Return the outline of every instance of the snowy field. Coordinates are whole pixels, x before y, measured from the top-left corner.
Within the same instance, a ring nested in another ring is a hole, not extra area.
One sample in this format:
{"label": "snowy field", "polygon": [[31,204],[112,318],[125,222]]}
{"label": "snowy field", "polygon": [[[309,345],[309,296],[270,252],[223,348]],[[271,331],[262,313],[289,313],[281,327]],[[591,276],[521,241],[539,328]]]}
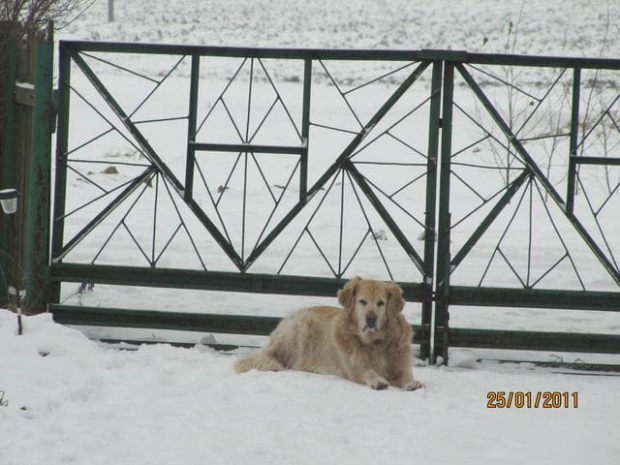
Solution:
{"label": "snowy field", "polygon": [[[432,367],[417,359],[413,374],[427,387],[412,393],[391,389],[380,393],[333,377],[296,373],[234,375],[232,366],[236,353],[225,355],[200,346],[186,350],[163,345],[123,350],[88,340],[80,331],[54,324],[49,314],[25,318],[25,335],[16,336],[16,316],[0,309],[0,465],[213,463],[242,464],[291,464],[476,463],[580,465],[590,461],[609,465],[620,462],[618,435],[620,377],[536,368],[529,364],[479,363],[480,351],[453,350],[450,367]],[[100,0],[57,34],[57,39],[237,46],[393,49],[445,49],[488,52],[620,58],[620,3],[572,0],[546,2],[349,0],[339,2],[290,0],[137,1],[116,2],[116,22],[107,23],[107,1]],[[325,215],[300,218],[281,247],[276,243],[249,271],[329,276],[329,267],[348,266],[345,275],[418,282],[420,275],[375,214],[360,226],[354,218],[369,202],[355,200],[355,184],[343,174],[324,195]],[[515,203],[454,274],[456,284],[514,286],[518,276],[541,280],[542,288],[617,290],[558,214],[550,213],[579,263],[577,271],[564,261],[547,276],[545,272],[563,253],[553,228],[527,229],[525,216],[548,217],[541,205],[520,211]],[[209,269],[232,271],[233,267],[208,237],[198,235],[195,246],[175,231],[182,216],[190,229],[196,226],[185,212],[175,213],[174,195],[167,196],[159,177],[161,195],[157,238],[139,226],[151,222],[155,189],[148,186],[132,211],[118,211],[67,255],[68,262],[95,263],[145,265],[151,250],[159,265],[200,269],[203,260]],[[76,160],[69,175],[68,204],[67,238],[79,231],[107,200],[82,207],[105,189],[113,189],[134,178],[147,164],[118,131],[98,137],[107,128],[101,117],[74,95],[70,147]],[[267,156],[255,165],[270,168],[268,183],[254,172],[249,181],[251,203],[245,227],[239,220],[244,175],[235,169],[229,183],[230,158],[215,155],[207,166],[201,208],[215,216],[207,196],[222,194],[221,225],[240,254],[250,253],[275,197],[283,193],[275,219],[295,201],[296,188],[281,189],[296,168],[293,162]],[[99,286],[79,294],[77,284],[63,285],[61,301],[76,305],[281,316],[308,303],[308,298],[134,288]],[[620,334],[620,318],[609,313],[541,310],[452,308],[452,326]],[[183,60],[149,103],[136,110],[135,119],[183,115],[187,110],[189,63]],[[180,180],[184,175],[186,121],[176,126],[144,123],[141,127],[157,151],[173,155],[166,161]],[[335,96],[327,78],[317,70],[312,121],[353,131],[359,129]],[[370,136],[355,160],[365,175],[383,189],[392,183],[406,183],[416,172],[368,166],[375,150],[389,148],[395,163],[408,154]],[[150,90],[140,78],[93,60],[89,62],[126,108],[134,108]],[[308,180],[315,181],[348,139],[313,127]],[[199,117],[211,108],[240,61],[213,66],[205,59]],[[299,66],[277,63],[266,66],[300,127]],[[591,194],[609,238],[620,236],[617,192],[606,205],[605,179],[586,171],[583,178],[597,181]],[[538,393],[558,392],[559,407],[487,408],[489,392],[531,393],[533,405]],[[364,120],[397,84],[398,72],[392,82],[379,82],[350,95],[353,108]],[[295,143],[287,115],[280,113],[272,126],[251,121],[259,142]],[[620,363],[617,356],[492,352],[491,358],[508,358]],[[137,72],[163,78],[177,59],[114,57]],[[427,118],[423,112],[413,114],[414,132],[392,132],[423,154],[426,150]],[[424,183],[414,183],[395,195],[417,220],[423,216]],[[350,201],[345,259],[340,265],[333,227],[338,222],[336,206]],[[464,181],[481,183],[486,197],[500,189],[501,177],[464,167],[454,167]],[[488,256],[513,215],[519,219],[502,251],[514,264],[514,272]],[[233,119],[242,120],[247,98],[247,75],[226,96]],[[455,149],[462,149],[481,137],[462,114],[455,121]],[[398,65],[365,63],[347,84],[349,88]],[[462,164],[489,163],[493,156],[488,146],[463,151]],[[453,216],[466,215],[475,195],[456,188]],[[213,340],[214,335],[147,332],[147,339]],[[522,74],[522,85],[541,96],[548,74]],[[428,72],[407,96],[411,105],[422,104],[428,96]],[[102,104],[82,75],[73,71],[73,88],[95,103]],[[421,224],[390,206],[409,237],[419,237]],[[201,135],[235,141],[222,119]],[[470,236],[472,225],[465,221],[451,237],[455,251]],[[454,100],[473,114],[480,111],[459,84]],[[420,304],[408,303],[404,313],[412,324],[420,321]],[[522,258],[528,239],[536,238],[531,268]],[[127,335],[117,330],[91,329],[88,334],[101,338]],[[375,247],[364,239],[369,228],[386,235]],[[394,124],[409,108],[398,106],[383,125]],[[321,258],[304,232],[304,224],[327,255]],[[589,203],[578,197],[575,211],[586,219]],[[303,239],[290,260],[285,255],[298,236]],[[620,256],[617,241],[610,241],[606,254]],[[377,265],[377,248],[386,254],[389,266]],[[352,68],[329,68],[338,79]],[[552,180],[561,191],[567,181],[560,176]],[[311,302],[335,304],[335,298],[316,299]],[[268,108],[269,97],[252,108]],[[91,164],[103,154],[104,165]],[[491,272],[479,275],[488,262]],[[612,84],[618,75],[604,75]],[[359,254],[347,261],[360,243]]]}

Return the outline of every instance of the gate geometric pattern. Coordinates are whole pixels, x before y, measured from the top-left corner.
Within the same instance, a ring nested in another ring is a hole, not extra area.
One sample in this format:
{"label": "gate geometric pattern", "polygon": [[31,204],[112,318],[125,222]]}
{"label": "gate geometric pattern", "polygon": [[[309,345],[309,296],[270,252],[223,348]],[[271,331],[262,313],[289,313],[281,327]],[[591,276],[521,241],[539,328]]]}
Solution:
{"label": "gate geometric pattern", "polygon": [[[514,306],[617,310],[620,282],[619,253],[610,219],[619,200],[620,95],[615,91],[600,92],[601,105],[592,105],[591,81],[583,81],[582,73],[620,71],[620,63],[612,60],[583,61],[530,57],[502,57],[438,51],[383,51],[292,50],[60,42],[59,117],[52,250],[53,311],[62,321],[153,326],[160,314],[109,309],[97,313],[60,304],[61,283],[87,281],[114,284],[320,295],[333,295],[344,280],[356,274],[401,282],[408,300],[422,303],[420,321],[415,327],[424,358],[447,360],[449,345],[501,346],[527,348],[541,335],[452,329],[449,324],[449,305]],[[211,331],[268,332],[275,321],[203,316],[203,322]],[[593,334],[573,349],[619,353],[618,337]],[[156,75],[141,69],[139,58],[156,54],[164,64]],[[575,337],[547,335],[545,340],[567,351]],[[606,190],[592,186],[592,169],[601,167],[605,174]],[[531,79],[530,67],[543,67],[549,78],[543,85]],[[209,70],[216,65],[228,73],[226,80],[209,79]],[[523,69],[522,73],[501,74],[506,67]],[[605,153],[598,151],[604,130]],[[556,164],[566,166],[560,176]]]}

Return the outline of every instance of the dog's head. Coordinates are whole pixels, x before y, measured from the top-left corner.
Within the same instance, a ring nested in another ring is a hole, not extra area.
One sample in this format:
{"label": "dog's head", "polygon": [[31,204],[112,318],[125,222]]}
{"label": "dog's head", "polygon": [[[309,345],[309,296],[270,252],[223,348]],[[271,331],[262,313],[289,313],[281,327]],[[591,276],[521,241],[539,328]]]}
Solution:
{"label": "dog's head", "polygon": [[362,335],[369,336],[384,329],[391,318],[401,312],[404,307],[404,300],[402,296],[402,289],[396,283],[387,283],[379,281],[362,279],[358,277],[351,280],[337,293],[339,301],[357,325]]}

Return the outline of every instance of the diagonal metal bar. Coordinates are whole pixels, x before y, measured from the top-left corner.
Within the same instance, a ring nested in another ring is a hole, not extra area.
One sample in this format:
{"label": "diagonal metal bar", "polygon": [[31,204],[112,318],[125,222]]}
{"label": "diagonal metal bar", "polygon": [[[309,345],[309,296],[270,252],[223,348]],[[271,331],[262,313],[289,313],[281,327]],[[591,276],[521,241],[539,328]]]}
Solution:
{"label": "diagonal metal bar", "polygon": [[[418,155],[426,159],[427,155],[422,152],[393,134],[391,132],[387,132],[387,135],[402,145],[403,145]],[[426,163],[420,166],[425,166],[428,164]],[[363,147],[366,148],[367,146]]]}
{"label": "diagonal metal bar", "polygon": [[280,195],[277,199],[275,204],[264,225],[260,233],[257,238],[254,248],[255,249],[260,242],[277,210],[287,191],[296,171],[301,164],[301,160],[298,160],[296,164],[293,168],[289,177],[283,187]]}
{"label": "diagonal metal bar", "polygon": [[[515,219],[527,192],[527,188],[531,188],[531,184],[533,181],[531,175],[527,177],[528,183],[528,187],[524,189],[514,210],[503,232],[497,242],[495,246],[492,254],[482,275],[478,284],[478,287],[482,287],[482,284],[494,260],[497,253],[500,252],[501,245],[508,233]],[[522,173],[522,177],[523,176],[526,172]],[[487,219],[488,221],[489,217],[488,215]],[[488,227],[491,223],[486,226]]]}
{"label": "diagonal metal bar", "polygon": [[548,206],[546,202],[543,194],[538,184],[534,184],[538,193],[538,198],[546,213],[550,223],[563,248],[569,260],[581,287],[581,289],[585,291],[586,287],[577,268],[575,261],[569,251],[568,246],[564,240],[560,231],[554,221]]}
{"label": "diagonal metal bar", "polygon": [[598,217],[602,210],[619,190],[620,188],[620,180],[617,185],[610,192],[608,197],[600,204],[599,208],[594,211],[593,212],[595,217]]}
{"label": "diagonal metal bar", "polygon": [[[139,146],[117,127],[116,127],[112,121],[108,118],[92,103],[74,87],[70,87],[71,91],[74,93],[88,106],[100,117],[109,124],[112,129],[116,132],[134,148],[138,152],[143,153]],[[70,151],[66,151],[67,155],[71,153],[75,152],[76,148]]]}
{"label": "diagonal metal bar", "polygon": [[[367,225],[368,229],[367,235],[370,233],[373,240],[388,274],[391,280],[394,280],[394,278],[384,253],[377,239],[377,236],[374,231],[362,202],[359,194],[356,189],[355,184],[349,172],[347,174],[357,201],[359,205]],[[365,239],[364,238],[351,258],[349,263],[346,268],[348,268],[357,254],[363,243]]]}
{"label": "diagonal metal bar", "polygon": [[598,231],[604,243],[606,248],[610,255],[616,270],[619,270],[618,263],[617,263],[612,249],[609,243],[609,241],[601,224],[598,217],[598,213],[596,213],[588,192],[581,179],[579,176],[578,181],[579,185],[586,199],[586,201],[591,212]]}
{"label": "diagonal metal bar", "polygon": [[538,184],[534,183],[538,193],[539,200],[541,204],[545,210],[547,216],[562,246],[568,257],[576,276],[580,283],[582,290],[586,290],[585,285],[580,275],[575,262],[569,250],[567,245],[562,236],[552,216],[546,201],[542,192]]}
{"label": "diagonal metal bar", "polygon": [[[207,268],[199,252],[195,242],[183,218],[173,195],[167,181],[165,177],[162,177],[162,181],[167,192],[168,196],[172,203],[176,213],[189,239],[193,249],[196,255],[202,266],[204,271],[207,271]],[[160,255],[160,257],[163,253],[163,249]]]}
{"label": "diagonal metal bar", "polygon": [[[463,115],[471,121],[475,125],[479,128],[486,134],[485,138],[489,138],[508,152],[513,156],[515,160],[524,166],[524,162],[520,159],[518,157],[511,148],[510,145],[505,144],[482,125],[473,117],[458,104],[455,102],[453,102],[453,106],[458,109],[461,113]],[[459,151],[452,154],[452,156],[462,153],[462,151]],[[505,167],[502,167],[498,169],[505,169]]]}
{"label": "diagonal metal bar", "polygon": [[[553,200],[564,213],[568,219],[587,245],[617,284],[620,285],[620,273],[614,265],[608,258],[600,247],[574,214],[570,212],[565,202],[520,142],[512,132],[510,128],[502,118],[487,97],[462,64],[457,63],[456,66],[462,76],[488,112],[505,135],[510,141],[532,174]],[[613,104],[620,98],[620,93]]]}
{"label": "diagonal metal bar", "polygon": [[153,264],[155,266],[156,266],[158,262],[174,239],[179,231],[183,228],[183,224],[179,222],[179,224],[169,238],[167,242],[166,242],[157,256],[158,257],[154,257]]}
{"label": "diagonal metal bar", "polygon": [[423,261],[391,215],[385,209],[383,205],[363,176],[351,161],[347,160],[344,167],[356,182],[370,202],[375,210],[379,215],[404,250],[421,273],[423,274],[424,266]]}
{"label": "diagonal metal bar", "polygon": [[363,128],[363,125],[357,114],[352,107],[345,94],[341,89],[334,77],[331,74],[321,59],[317,60],[321,66],[338,93],[344,101],[350,112],[353,116],[360,127]]}
{"label": "diagonal metal bar", "polygon": [[168,167],[161,159],[144,136],[131,120],[120,105],[93,71],[78,53],[71,52],[73,60],[80,69],[123,124],[144,152],[144,155],[157,169],[161,173],[169,179],[177,192],[182,195],[184,188],[180,182]]}
{"label": "diagonal metal bar", "polygon": [[528,285],[523,280],[508,258],[501,249],[501,247],[500,246],[497,250],[500,256],[501,256],[512,272],[519,281],[523,287],[523,288],[528,289]]}
{"label": "diagonal metal bar", "polygon": [[222,227],[223,232],[228,242],[232,242],[224,221],[222,217],[218,208],[218,205],[212,194],[203,172],[201,168],[200,163],[196,163],[196,167],[206,192],[213,207],[216,215]]}
{"label": "diagonal metal bar", "polygon": [[[320,209],[334,185],[338,176],[334,176],[331,183],[324,193],[323,196],[318,203],[312,214],[306,223],[302,231],[290,250],[278,271],[277,274],[281,273],[292,254],[301,240],[306,230]],[[285,218],[286,220],[289,216],[291,221],[302,209],[306,205],[299,203],[297,203]],[[251,254],[247,261],[246,266],[250,266],[253,261]],[[255,248],[254,254],[257,248]]]}
{"label": "diagonal metal bar", "polygon": [[345,95],[356,91],[374,83],[380,81],[405,69],[414,65],[416,62],[412,62],[398,68],[381,75],[344,92]]}
{"label": "diagonal metal bar", "polygon": [[[214,110],[219,102],[223,102],[224,95],[235,80],[237,76],[241,70],[244,66],[248,59],[249,58],[245,57],[244,58],[241,63],[232,76],[228,81],[225,87],[218,97],[213,105],[198,126],[196,132],[197,135],[201,130],[203,126]],[[234,125],[234,119],[233,122]]]}
{"label": "diagonal metal bar", "polygon": [[451,229],[454,229],[490,202],[498,197],[503,193],[505,194],[507,190],[511,188],[513,182],[515,182],[517,178],[515,180],[511,181],[508,185],[503,187],[491,195],[477,206],[471,210],[469,212],[452,223]]}
{"label": "diagonal metal bar", "polygon": [[[368,122],[364,128],[356,136],[340,155],[337,159],[315,183],[308,191],[307,195],[304,201],[300,201],[280,222],[271,232],[254,250],[247,258],[245,268],[246,269],[263,253],[276,238],[281,233],[303,208],[306,203],[315,195],[342,166],[344,162],[348,159],[376,124],[380,122],[412,85],[423,73],[430,64],[430,62],[426,61],[420,63],[406,80],[402,83]],[[411,248],[415,254],[417,266],[422,263],[417,253]]]}
{"label": "diagonal metal bar", "polygon": [[[186,55],[183,55],[161,80],[160,80],[148,94],[136,107],[129,115],[129,118],[132,118],[161,86],[186,58]],[[144,121],[139,122],[144,124]]]}
{"label": "diagonal metal bar", "polygon": [[370,119],[362,129],[353,139],[336,160],[316,182],[310,189],[308,195],[310,197],[320,190],[327,181],[343,164],[345,160],[349,158],[360,145],[375,125],[381,121],[411,86],[420,77],[431,63],[426,61],[420,63],[412,73],[395,91],[374,115]]}
{"label": "diagonal metal bar", "polygon": [[577,148],[582,147],[585,142],[596,129],[601,122],[607,115],[610,110],[620,99],[620,92],[608,107],[602,112],[600,116],[592,126],[588,132],[583,136],[581,140],[577,146]]}
{"label": "diagonal metal bar", "polygon": [[122,220],[121,223],[124,228],[127,232],[132,240],[139,250],[147,262],[150,266],[154,266],[151,260],[142,247],[124,220]]}
{"label": "diagonal metal bar", "polygon": [[566,72],[568,68],[564,68],[549,88],[548,88],[546,93],[539,99],[537,99],[538,103],[529,115],[517,130],[514,134],[519,134],[525,127],[534,116],[560,80]]}
{"label": "diagonal metal bar", "polygon": [[392,130],[417,111],[433,98],[433,93],[430,96],[426,98],[420,103],[411,110],[401,117],[373,139],[363,146],[359,148],[356,152],[351,155],[351,159],[352,158],[357,155],[376,142],[383,136],[387,134],[387,135],[391,137],[421,156],[426,158],[426,155],[421,152],[391,133]]}
{"label": "diagonal metal bar", "polygon": [[83,179],[90,184],[94,186],[106,194],[110,192],[95,182],[86,175],[85,175],[75,168],[74,168],[67,163],[66,168],[71,171],[75,173],[81,178]]}
{"label": "diagonal metal bar", "polygon": [[270,186],[263,169],[258,161],[254,152],[250,152],[249,154],[256,167],[259,174],[268,192],[274,203],[277,203],[277,199],[272,190],[272,186]]}
{"label": "diagonal metal bar", "polygon": [[[158,172],[162,174],[181,198],[184,198],[184,188],[180,182],[165,163],[161,159],[146,139],[131,120],[127,116],[122,108],[95,74],[92,70],[77,53],[71,51],[73,59],[94,87],[104,99],[120,120],[135,139],[143,150],[145,156],[156,167]],[[208,231],[237,267],[241,267],[243,261],[239,256],[231,245],[203,211],[194,199],[186,199],[186,203],[201,223]]]}
{"label": "diagonal metal bar", "polygon": [[451,174],[457,179],[470,191],[483,202],[487,201],[488,200],[473,187],[459,175],[456,171],[452,170]]}
{"label": "diagonal metal bar", "polygon": [[530,184],[529,194],[528,229],[527,262],[526,284],[526,288],[530,288],[530,280],[532,268],[532,259],[533,237],[533,220],[534,208],[533,189]]}
{"label": "diagonal metal bar", "polygon": [[273,102],[269,107],[262,118],[259,123],[254,130],[252,134],[248,139],[248,143],[252,143],[252,142],[256,137],[271,113],[277,104],[280,98],[276,97]]}
{"label": "diagonal metal bar", "polygon": [[295,122],[278,89],[274,83],[271,77],[264,64],[262,59],[258,58],[258,61],[266,76],[273,90],[276,94],[277,98],[280,102],[289,120],[293,126],[300,140],[303,139],[302,135]]}
{"label": "diagonal metal bar", "polygon": [[155,250],[157,239],[157,224],[159,205],[159,192],[160,188],[159,183],[159,176],[157,176],[155,182],[155,190],[153,206],[153,225],[151,241],[151,257],[150,262],[151,266],[155,266]]}
{"label": "diagonal metal bar", "polygon": [[[391,199],[392,199],[401,192],[427,176],[427,172],[425,171],[413,179],[405,184],[401,187],[398,188],[387,197]],[[426,163],[424,166],[426,167]],[[419,166],[421,165],[417,165],[415,166]]]}
{"label": "diagonal metal bar", "polygon": [[81,52],[81,54],[95,60],[110,66],[138,77],[155,83],[159,83],[157,80],[145,75],[112,62],[86,52]]}
{"label": "diagonal metal bar", "polygon": [[131,179],[123,183],[104,193],[93,198],[87,202],[77,207],[68,213],[65,212],[62,216],[55,218],[55,222],[61,219],[65,219],[80,211],[89,206],[97,202],[103,198],[123,188],[134,181],[134,179]]}
{"label": "diagonal metal bar", "polygon": [[66,153],[66,156],[68,156],[75,152],[76,152],[85,147],[105,136],[111,132],[113,132],[117,129],[113,127],[110,127],[110,128],[93,137],[89,140],[72,149]]}
{"label": "diagonal metal bar", "polygon": [[544,174],[535,161],[529,154],[508,125],[501,116],[489,99],[462,64],[456,63],[456,67],[463,78],[495,122],[513,146],[525,164],[540,183],[547,190],[549,194],[562,210],[566,210],[565,202]]}
{"label": "diagonal metal bar", "polygon": [[153,118],[137,120],[133,120],[133,121],[135,125],[139,125],[153,123],[157,123],[177,121],[183,121],[188,119],[188,115],[183,115],[181,116],[174,116],[158,118]]}
{"label": "diagonal metal bar", "polygon": [[356,131],[350,130],[326,125],[314,122],[309,123],[315,127],[321,128],[324,129],[336,131],[354,135],[356,135],[359,133]]}
{"label": "diagonal metal bar", "polygon": [[[470,149],[483,142],[489,138],[490,137],[492,137],[487,133],[485,136],[464,147],[461,149],[452,153],[450,158],[455,158],[460,155],[467,152]],[[452,165],[456,165],[459,163],[452,161],[454,162],[451,162]]]}
{"label": "diagonal metal bar", "polygon": [[[391,194],[391,195],[387,193],[371,180],[365,177],[366,182],[374,189],[381,194],[391,201],[400,211],[408,217],[412,219],[412,220],[423,228],[425,228],[425,224],[417,218],[408,210],[391,197],[396,194]],[[423,176],[427,176],[427,173],[424,173]],[[419,176],[416,181],[421,178]]]}
{"label": "diagonal metal bar", "polygon": [[569,257],[569,253],[566,253],[558,260],[547,270],[543,273],[541,275],[537,280],[532,283],[531,287],[533,288],[547,276],[568,257]]}
{"label": "diagonal metal bar", "polygon": [[144,182],[148,180],[152,176],[155,171],[155,167],[150,167],[132,181],[107,207],[100,212],[57,253],[53,258],[53,262],[60,261],[64,257],[100,224]]}
{"label": "diagonal metal bar", "polygon": [[334,276],[338,278],[342,278],[341,277],[336,271],[331,264],[325,253],[323,251],[317,241],[312,234],[309,228],[306,225],[304,232],[308,235],[323,259],[328,266]]}
{"label": "diagonal metal bar", "polygon": [[345,171],[343,170],[341,171],[340,194],[340,208],[339,229],[338,252],[338,278],[342,277],[342,259],[343,247],[344,225],[345,198]]}
{"label": "diagonal metal bar", "polygon": [[469,65],[470,67],[491,78],[507,86],[508,87],[513,89],[531,99],[539,102],[542,100],[531,94],[522,89],[509,81],[498,76],[477,66],[473,65]]}
{"label": "diagonal metal bar", "polygon": [[[225,182],[222,186],[223,188],[219,191],[219,195],[215,204],[216,209],[218,207],[221,200],[235,171],[240,160],[243,152],[241,151],[237,153],[237,156],[229,174],[228,174],[227,178]],[[206,183],[205,181],[205,185],[206,187]]]}
{"label": "diagonal metal bar", "polygon": [[[366,240],[366,239],[371,233],[371,229],[369,228],[364,235],[362,239],[353,253],[351,257],[347,263],[344,267],[342,271],[342,275],[344,275],[354,260],[361,249]],[[390,279],[393,279],[391,275],[390,273]]]}
{"label": "diagonal metal bar", "polygon": [[116,226],[112,231],[91,262],[93,266],[100,255],[107,246],[118,230],[123,225],[128,232],[131,238],[138,247],[138,248],[149,264],[148,256],[144,252],[142,248],[138,243],[133,235],[128,229],[125,223],[125,221],[142,197],[146,191],[148,187],[147,183],[143,184],[142,189],[133,201],[125,213]]}

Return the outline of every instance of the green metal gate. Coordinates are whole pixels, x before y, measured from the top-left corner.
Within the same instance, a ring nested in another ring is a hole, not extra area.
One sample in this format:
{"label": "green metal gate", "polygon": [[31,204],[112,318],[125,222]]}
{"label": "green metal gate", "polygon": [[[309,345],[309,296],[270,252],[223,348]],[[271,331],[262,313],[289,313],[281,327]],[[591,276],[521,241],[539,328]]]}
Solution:
{"label": "green metal gate", "polygon": [[[611,140],[618,134],[618,93],[601,74],[620,72],[620,61],[479,55],[462,52],[267,49],[61,42],[55,192],[52,235],[51,310],[58,321],[73,324],[181,329],[242,334],[269,334],[278,317],[103,308],[61,303],[62,283],[76,283],[333,297],[346,279],[356,274],[400,282],[408,301],[420,303],[419,321],[414,324],[422,358],[447,361],[449,347],[484,347],[620,353],[620,336],[610,335],[450,328],[448,311],[455,306],[520,307],[619,311],[620,280],[613,226],[605,217],[618,203],[618,149]],[[604,167],[607,195],[589,192],[588,183],[595,175],[581,167]],[[606,154],[589,154],[601,128],[605,128]],[[525,247],[515,252],[511,249],[513,228],[526,236]],[[537,238],[559,246],[559,254],[536,249]],[[528,71],[541,68],[553,78],[541,85]],[[557,160],[567,164],[563,180],[552,179]],[[512,283],[491,279],[496,266],[508,267],[499,276],[514,278]],[[587,106],[596,116],[583,113],[584,92],[591,92]],[[594,112],[592,88],[604,104]],[[547,232],[538,232],[536,218],[544,218]],[[501,111],[503,98],[509,98],[509,117]],[[553,123],[543,131],[540,115],[544,114]],[[541,162],[540,153],[550,155],[548,165]],[[595,81],[582,77],[596,69]],[[552,276],[568,273],[571,279]]]}

